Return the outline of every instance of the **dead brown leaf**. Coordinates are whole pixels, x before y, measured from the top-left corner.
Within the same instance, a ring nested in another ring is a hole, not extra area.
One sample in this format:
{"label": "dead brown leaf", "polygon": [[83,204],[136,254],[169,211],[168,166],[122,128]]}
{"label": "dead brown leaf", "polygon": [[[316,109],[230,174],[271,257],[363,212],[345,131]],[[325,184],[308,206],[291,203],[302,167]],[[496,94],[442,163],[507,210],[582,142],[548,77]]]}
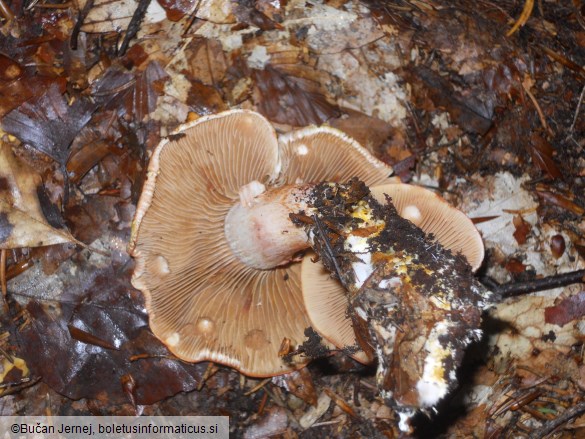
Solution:
{"label": "dead brown leaf", "polygon": [[57,83],[62,90],[65,85],[65,81],[58,78],[45,77],[37,75],[30,69],[26,69],[16,62],[4,55],[0,54],[0,118],[6,114],[19,106],[24,102],[33,97],[41,94],[53,83]]}
{"label": "dead brown leaf", "polygon": [[8,114],[2,120],[2,125],[5,131],[17,137],[23,142],[29,144],[62,165],[66,162],[69,152],[68,148],[76,135],[89,121],[93,112],[97,108],[95,104],[85,99],[80,98],[71,105],[68,104],[58,85],[52,84],[46,92],[40,96],[24,103]]}
{"label": "dead brown leaf", "polygon": [[521,245],[525,244],[528,236],[531,230],[531,225],[523,219],[521,215],[517,215],[513,217],[513,222],[515,229],[513,235],[518,244]]}
{"label": "dead brown leaf", "polygon": [[413,69],[409,73],[411,82],[423,87],[427,94],[431,99],[436,107],[442,107],[448,111],[455,122],[464,130],[468,132],[484,134],[488,131],[492,124],[493,109],[489,107],[488,102],[480,102],[469,97],[465,98],[458,93],[448,81],[430,69],[421,66]]}
{"label": "dead brown leaf", "polygon": [[505,267],[507,271],[513,274],[517,274],[524,273],[526,270],[527,266],[524,264],[519,260],[515,258],[511,258],[506,262]]}
{"label": "dead brown leaf", "polygon": [[58,229],[49,224],[43,212],[39,198],[39,193],[44,193],[41,178],[33,169],[16,158],[8,144],[0,144],[0,248],[7,249],[25,247],[37,247],[74,241],[74,239],[66,229]]}
{"label": "dead brown leaf", "polygon": [[336,106],[329,103],[324,96],[317,91],[319,84],[310,79],[298,77],[283,73],[274,67],[267,66],[262,70],[254,70],[252,74],[257,90],[258,110],[274,122],[296,126],[304,126],[314,124],[321,124],[331,118],[338,116],[339,110]]}
{"label": "dead brown leaf", "polygon": [[538,184],[535,189],[538,196],[544,203],[556,206],[560,208],[571,212],[577,215],[581,216],[585,214],[585,209],[574,202],[570,197],[552,190],[552,188],[542,184]]}
{"label": "dead brown leaf", "polygon": [[267,30],[282,29],[281,25],[262,12],[262,11],[250,6],[243,2],[234,4],[233,12],[239,23],[258,27],[262,30]]}
{"label": "dead brown leaf", "polygon": [[[131,402],[124,384],[130,375],[135,383],[132,396],[137,404],[152,404],[178,392],[192,390],[198,385],[206,365],[188,365],[172,358],[162,344],[158,342],[148,329],[147,317],[139,294],[128,287],[131,265],[122,266],[122,271],[117,270],[110,264],[101,267],[82,260],[76,267],[77,277],[66,283],[62,301],[47,306],[33,299],[26,308],[32,322],[17,333],[21,353],[35,374],[43,377],[43,381],[61,394],[73,399],[85,398],[106,400],[110,407]],[[133,355],[138,355],[138,359],[131,361]]]}
{"label": "dead brown leaf", "polygon": [[555,324],[559,326],[563,326],[572,321],[579,319],[585,315],[585,291],[581,291],[580,293],[566,298],[561,301],[557,304],[551,307],[546,307],[544,312],[545,316],[545,322],[551,324]]}
{"label": "dead brown leaf", "polygon": [[[92,4],[82,23],[81,30],[88,33],[98,33],[119,32],[127,29],[134,14],[139,4],[139,0],[132,0],[124,2],[114,2],[107,0],[94,0]],[[145,18],[145,23],[155,23],[166,18],[164,11],[155,1],[148,9]],[[83,10],[89,0],[76,0],[75,3],[78,10]]]}
{"label": "dead brown leaf", "polygon": [[553,155],[555,151],[552,145],[537,133],[533,133],[530,137],[530,142],[525,143],[531,155],[534,164],[551,178],[558,178],[562,175],[553,158]]}
{"label": "dead brown leaf", "polygon": [[308,369],[304,368],[297,371],[295,371],[283,376],[283,380],[289,391],[307,403],[314,406],[317,404],[317,395],[311,374]]}
{"label": "dead brown leaf", "polygon": [[191,13],[200,2],[196,0],[158,0],[159,5],[164,8],[167,18],[172,21],[177,21],[184,17],[187,14]]}

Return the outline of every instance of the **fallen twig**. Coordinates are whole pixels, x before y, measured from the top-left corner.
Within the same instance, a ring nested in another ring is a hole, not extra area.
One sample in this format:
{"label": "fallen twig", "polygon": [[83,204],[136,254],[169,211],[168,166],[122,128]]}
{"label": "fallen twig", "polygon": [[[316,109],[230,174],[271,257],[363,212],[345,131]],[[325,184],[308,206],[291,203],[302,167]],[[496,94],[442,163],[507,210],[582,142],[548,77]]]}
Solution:
{"label": "fallen twig", "polygon": [[513,282],[501,285],[490,278],[486,278],[480,279],[482,283],[503,299],[550,289],[566,286],[577,283],[581,283],[585,281],[585,270],[578,270],[572,272],[559,274],[542,278],[521,282]]}
{"label": "fallen twig", "polygon": [[118,56],[124,55],[129,46],[130,42],[139,31],[141,22],[146,14],[148,7],[150,4],[151,0],[140,0],[137,8],[135,11],[129,24],[125,35],[119,50]]}
{"label": "fallen twig", "polygon": [[73,50],[77,50],[78,42],[78,36],[85,19],[94,5],[94,0],[88,0],[85,4],[83,8],[79,10],[77,20],[71,34],[70,39],[70,48]]}
{"label": "fallen twig", "polygon": [[533,431],[530,436],[531,439],[539,439],[544,438],[554,431],[556,429],[562,425],[579,416],[585,412],[585,402],[582,402],[570,408],[563,412],[560,416],[545,423],[542,427],[538,429]]}
{"label": "fallen twig", "polygon": [[582,89],[574,116],[573,121],[569,130],[570,133],[573,133],[580,111],[584,96],[585,96],[585,85]]}
{"label": "fallen twig", "polygon": [[534,5],[534,0],[526,0],[522,12],[520,16],[513,26],[506,34],[507,38],[514,34],[517,30],[525,24],[531,16]]}
{"label": "fallen twig", "polygon": [[7,297],[7,293],[6,270],[6,254],[7,250],[3,248],[0,252],[0,281],[3,300],[4,306],[4,310],[8,312]]}
{"label": "fallen twig", "polygon": [[15,15],[14,14],[10,8],[3,0],[0,0],[0,13],[7,21],[11,21],[15,19]]}

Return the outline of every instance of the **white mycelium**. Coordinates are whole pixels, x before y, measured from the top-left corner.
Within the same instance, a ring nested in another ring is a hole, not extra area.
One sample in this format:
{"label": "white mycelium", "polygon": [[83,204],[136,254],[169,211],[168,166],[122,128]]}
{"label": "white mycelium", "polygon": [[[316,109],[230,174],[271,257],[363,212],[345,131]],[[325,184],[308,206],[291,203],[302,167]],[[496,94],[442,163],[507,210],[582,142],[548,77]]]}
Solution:
{"label": "white mycelium", "polygon": [[352,268],[354,272],[355,279],[354,286],[358,290],[363,284],[372,274],[374,270],[374,266],[372,263],[372,255],[369,240],[373,237],[377,235],[384,226],[384,222],[379,220],[373,220],[373,213],[369,205],[364,201],[360,201],[353,209],[352,216],[363,221],[356,229],[363,229],[371,227],[377,228],[377,231],[373,231],[369,236],[359,236],[351,233],[346,239],[344,243],[344,250],[356,254],[358,260],[352,263]]}
{"label": "white mycelium", "polygon": [[399,422],[398,426],[399,428],[402,432],[411,433],[412,429],[409,423],[412,418],[416,413],[416,411],[412,409],[408,410],[401,410],[397,412],[399,416]]}
{"label": "white mycelium", "polygon": [[444,320],[435,325],[431,331],[424,347],[428,354],[425,359],[424,365],[423,374],[416,386],[419,396],[419,403],[421,407],[431,407],[437,404],[448,392],[448,383],[445,377],[445,360],[452,355],[451,349],[444,347],[438,338],[447,334],[451,322]]}
{"label": "white mycelium", "polygon": [[355,284],[356,288],[360,288],[363,284],[373,272],[374,268],[371,262],[371,254],[369,251],[369,246],[367,238],[351,235],[346,240],[344,244],[344,249],[347,251],[358,255],[359,260],[351,264],[355,275]]}

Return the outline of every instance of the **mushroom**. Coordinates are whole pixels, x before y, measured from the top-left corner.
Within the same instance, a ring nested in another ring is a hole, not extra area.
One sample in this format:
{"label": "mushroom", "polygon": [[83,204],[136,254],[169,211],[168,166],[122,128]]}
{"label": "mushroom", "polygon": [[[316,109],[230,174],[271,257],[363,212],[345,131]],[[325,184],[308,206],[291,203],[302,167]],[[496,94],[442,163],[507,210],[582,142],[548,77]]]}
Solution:
{"label": "mushroom", "polygon": [[307,360],[300,357],[286,362],[278,354],[283,340],[295,347],[304,341],[304,330],[311,325],[302,298],[300,279],[300,264],[295,264],[295,254],[309,246],[303,230],[292,225],[288,213],[302,211],[304,198],[311,187],[308,183],[325,180],[348,179],[358,174],[369,185],[387,183],[392,170],[342,133],[330,128],[306,128],[281,137],[279,142],[271,124],[259,114],[243,110],[234,110],[198,119],[179,128],[177,133],[159,144],[152,155],[144,188],[137,206],[129,248],[137,263],[131,283],[144,293],[152,331],[178,358],[193,362],[208,360],[230,366],[249,376],[275,376],[302,366]]}
{"label": "mushroom", "polygon": [[[448,204],[445,200],[430,190],[408,184],[387,184],[370,188],[373,196],[380,202],[385,203],[385,195],[390,196],[399,214],[414,223],[428,234],[432,233],[440,244],[456,253],[461,251],[474,271],[478,269],[484,257],[484,248],[481,236],[471,220],[462,212]],[[348,302],[344,288],[321,264],[312,262],[311,257],[304,257],[302,264],[301,282],[303,291],[303,297],[312,326],[318,333],[338,348],[361,346],[363,350],[349,352],[352,357],[363,363],[369,363],[374,359],[373,352],[368,348],[367,341],[357,340],[353,324],[360,324],[359,320],[353,322],[348,315]]]}

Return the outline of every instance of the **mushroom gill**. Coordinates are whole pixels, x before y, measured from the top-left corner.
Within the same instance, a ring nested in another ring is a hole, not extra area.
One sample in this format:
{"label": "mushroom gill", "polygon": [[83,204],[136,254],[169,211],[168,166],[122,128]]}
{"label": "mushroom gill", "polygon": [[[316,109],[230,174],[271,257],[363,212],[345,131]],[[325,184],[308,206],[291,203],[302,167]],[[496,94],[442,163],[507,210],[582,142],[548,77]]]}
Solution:
{"label": "mushroom gill", "polygon": [[355,142],[335,130],[324,128],[311,128],[283,137],[279,143],[271,124],[256,112],[233,110],[197,120],[181,127],[174,136],[161,142],[154,152],[149,166],[147,179],[137,207],[129,250],[137,261],[132,284],[144,293],[152,331],[178,358],[193,362],[209,360],[233,367],[250,376],[270,376],[285,373],[303,365],[308,359],[298,358],[286,363],[278,354],[281,341],[288,339],[293,347],[303,343],[305,328],[311,325],[303,302],[300,281],[300,264],[289,263],[296,252],[308,246],[306,237],[288,223],[288,209],[296,212],[308,187],[306,183],[350,178],[357,174],[369,185],[387,182],[392,170],[365,151]]}

